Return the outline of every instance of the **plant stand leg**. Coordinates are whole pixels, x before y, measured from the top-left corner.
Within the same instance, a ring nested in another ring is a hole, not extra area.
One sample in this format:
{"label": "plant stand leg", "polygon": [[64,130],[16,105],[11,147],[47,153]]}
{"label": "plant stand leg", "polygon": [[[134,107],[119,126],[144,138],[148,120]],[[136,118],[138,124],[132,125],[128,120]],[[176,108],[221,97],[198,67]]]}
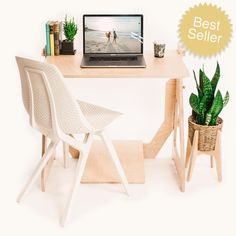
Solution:
{"label": "plant stand leg", "polygon": [[194,133],[193,146],[192,144],[191,157],[190,164],[188,174],[187,181],[190,181],[191,177],[192,177],[193,169],[195,165],[196,160],[198,152],[198,135],[199,137],[198,131],[195,131]]}
{"label": "plant stand leg", "polygon": [[214,156],[212,154],[210,157],[211,164],[211,168],[215,167],[214,166]]}
{"label": "plant stand leg", "polygon": [[188,138],[187,148],[186,155],[185,168],[187,168],[189,163],[191,153],[191,149],[192,147],[190,139]]}
{"label": "plant stand leg", "polygon": [[221,134],[220,131],[218,131],[217,136],[216,142],[215,153],[215,159],[217,171],[218,179],[219,182],[223,181],[222,180],[222,169],[221,154],[221,136],[220,138]]}

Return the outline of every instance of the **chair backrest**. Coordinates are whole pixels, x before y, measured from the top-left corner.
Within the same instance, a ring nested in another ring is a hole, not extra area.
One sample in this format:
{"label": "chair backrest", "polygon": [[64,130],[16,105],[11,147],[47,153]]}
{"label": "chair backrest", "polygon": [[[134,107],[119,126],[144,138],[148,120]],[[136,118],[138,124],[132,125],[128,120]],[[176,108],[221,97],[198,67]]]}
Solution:
{"label": "chair backrest", "polygon": [[30,117],[30,122],[33,127],[36,128],[54,132],[61,131],[68,134],[83,133],[87,133],[93,130],[93,127],[89,124],[81,111],[79,106],[75,99],[72,97],[63,80],[64,78],[56,66],[49,64],[20,57],[16,57],[21,79],[23,103]]}

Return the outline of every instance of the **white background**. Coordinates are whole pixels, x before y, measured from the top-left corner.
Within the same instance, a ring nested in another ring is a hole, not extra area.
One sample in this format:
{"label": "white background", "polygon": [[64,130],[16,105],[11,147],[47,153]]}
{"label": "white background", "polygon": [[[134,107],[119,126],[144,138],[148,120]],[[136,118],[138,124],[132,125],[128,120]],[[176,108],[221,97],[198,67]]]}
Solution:
{"label": "white background", "polygon": [[[204,156],[198,158],[192,181],[186,185],[186,193],[181,193],[178,188],[173,164],[169,158],[170,152],[170,144],[166,145],[161,151],[157,159],[145,161],[146,185],[131,185],[131,197],[127,198],[123,193],[120,185],[83,185],[77,199],[72,216],[66,228],[61,229],[57,221],[62,212],[71,181],[73,170],[73,164],[67,172],[61,168],[60,151],[57,162],[50,176],[47,192],[42,194],[39,189],[39,185],[35,186],[22,204],[17,204],[15,200],[18,193],[25,182],[40,156],[40,135],[30,128],[21,98],[20,80],[15,61],[14,55],[25,56],[42,60],[41,50],[45,43],[44,23],[48,20],[63,20],[65,15],[74,16],[79,26],[79,31],[76,41],[77,50],[82,50],[82,14],[87,13],[144,13],[144,27],[145,49],[152,49],[152,41],[159,39],[165,41],[168,49],[175,49],[178,41],[177,34],[177,26],[182,14],[191,6],[200,2],[191,0],[166,1],[154,0],[121,0],[117,1],[105,0],[93,1],[89,0],[83,1],[74,0],[60,1],[40,1],[26,0],[16,1],[8,0],[1,3],[0,14],[1,26],[0,49],[1,57],[0,96],[1,120],[0,124],[1,150],[0,180],[1,184],[0,218],[0,235],[50,235],[54,234],[63,235],[158,235],[236,235],[235,218],[236,179],[235,132],[235,58],[236,50],[234,37],[229,47],[221,55],[211,59],[200,59],[186,54],[185,61],[190,73],[192,69],[198,69],[204,62],[206,72],[212,75],[214,71],[217,59],[221,65],[222,75],[219,86],[224,94],[228,89],[231,96],[230,102],[221,115],[224,120],[223,141],[223,182],[219,184],[216,177],[216,171],[209,168],[209,159]],[[160,124],[163,118],[164,81],[159,81],[147,79],[129,80],[88,79],[84,80],[68,79],[68,84],[76,97],[120,111],[126,114],[110,127],[110,134],[112,138],[150,140]],[[187,131],[187,118],[191,111],[188,102],[189,95],[195,88],[192,74],[185,82],[185,130]],[[228,1],[210,1],[222,7],[229,15],[235,27],[236,19],[235,13],[236,5],[234,0]]]}

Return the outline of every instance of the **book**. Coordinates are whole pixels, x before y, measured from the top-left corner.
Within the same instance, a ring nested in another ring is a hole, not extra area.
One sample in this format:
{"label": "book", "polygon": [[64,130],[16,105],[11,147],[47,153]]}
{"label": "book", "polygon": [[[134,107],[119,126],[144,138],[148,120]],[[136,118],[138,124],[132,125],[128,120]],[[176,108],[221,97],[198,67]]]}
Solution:
{"label": "book", "polygon": [[51,51],[50,55],[52,56],[56,55],[54,53],[54,28],[53,30],[54,26],[53,28],[54,23],[52,22],[51,21],[49,25],[50,33],[50,53]]}
{"label": "book", "polygon": [[56,23],[55,21],[53,26],[54,38],[54,53],[56,56],[60,55],[60,42],[59,37],[60,39],[60,32],[59,34],[60,28],[60,26],[58,20]]}
{"label": "book", "polygon": [[63,34],[63,22],[61,22],[63,21],[59,22],[59,35],[60,49],[60,53],[61,51],[62,46]]}
{"label": "book", "polygon": [[51,55],[50,46],[50,30],[48,22],[45,24],[46,36],[46,56],[50,56]]}

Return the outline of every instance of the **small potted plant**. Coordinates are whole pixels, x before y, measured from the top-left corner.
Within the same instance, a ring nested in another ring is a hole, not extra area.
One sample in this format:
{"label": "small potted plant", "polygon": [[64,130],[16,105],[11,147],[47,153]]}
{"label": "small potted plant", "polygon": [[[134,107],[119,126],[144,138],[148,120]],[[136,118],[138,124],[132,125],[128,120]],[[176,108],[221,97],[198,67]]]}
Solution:
{"label": "small potted plant", "polygon": [[192,108],[192,115],[188,118],[189,134],[188,133],[191,144],[193,141],[194,133],[197,129],[199,132],[198,149],[201,151],[211,151],[215,149],[216,138],[218,130],[222,129],[223,120],[218,116],[222,110],[227,104],[229,100],[229,95],[228,90],[223,98],[220,90],[216,90],[217,85],[220,78],[220,67],[217,61],[217,66],[213,78],[210,80],[205,73],[204,70],[199,69],[199,83],[197,80],[195,71],[193,71],[197,90],[197,95],[193,93],[190,95],[189,102]]}
{"label": "small potted plant", "polygon": [[61,54],[68,55],[74,55],[76,51],[75,49],[74,51],[74,39],[77,33],[78,28],[76,22],[75,24],[74,18],[68,20],[66,15],[63,25],[63,31],[66,39],[62,41],[61,52]]}

